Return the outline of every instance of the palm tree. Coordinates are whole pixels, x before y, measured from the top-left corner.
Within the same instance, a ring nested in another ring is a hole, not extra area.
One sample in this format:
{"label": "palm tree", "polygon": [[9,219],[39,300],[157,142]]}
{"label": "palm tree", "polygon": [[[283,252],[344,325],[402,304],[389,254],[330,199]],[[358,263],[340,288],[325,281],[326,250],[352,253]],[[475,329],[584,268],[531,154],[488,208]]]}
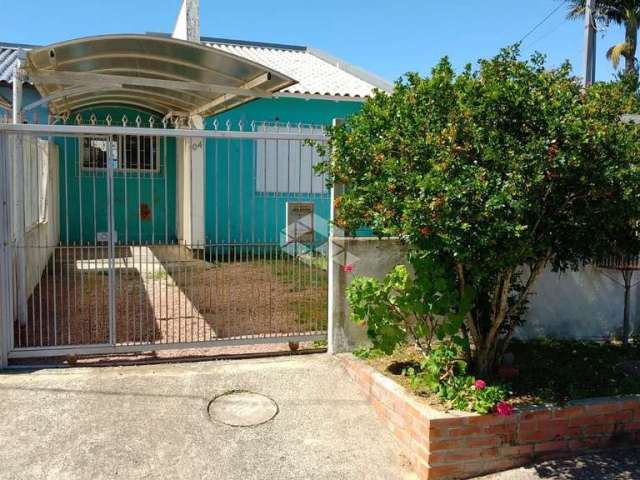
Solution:
{"label": "palm tree", "polygon": [[[638,33],[638,29],[640,26],[640,0],[596,0],[595,4],[594,19],[602,22],[606,25],[613,23],[614,24],[623,26],[625,30],[625,38],[624,42],[612,46],[607,52],[606,57],[611,61],[615,68],[618,68],[621,58],[624,57],[625,63],[624,74],[637,74],[636,56]],[[585,8],[585,0],[568,0],[569,9],[568,18],[584,18]]]}

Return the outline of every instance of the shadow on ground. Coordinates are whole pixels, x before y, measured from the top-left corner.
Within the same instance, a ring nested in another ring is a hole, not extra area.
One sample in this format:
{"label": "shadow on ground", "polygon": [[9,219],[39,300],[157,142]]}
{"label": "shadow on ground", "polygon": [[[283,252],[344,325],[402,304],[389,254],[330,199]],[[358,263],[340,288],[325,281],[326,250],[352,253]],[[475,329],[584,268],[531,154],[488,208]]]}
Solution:
{"label": "shadow on ground", "polygon": [[534,468],[539,478],[576,480],[591,479],[640,479],[640,449],[618,450],[587,455],[571,459],[549,461],[536,465]]}
{"label": "shadow on ground", "polygon": [[640,447],[630,448],[585,454],[577,457],[558,460],[548,460],[529,466],[483,477],[482,480],[531,480],[542,479],[575,480],[631,480],[640,479]]}

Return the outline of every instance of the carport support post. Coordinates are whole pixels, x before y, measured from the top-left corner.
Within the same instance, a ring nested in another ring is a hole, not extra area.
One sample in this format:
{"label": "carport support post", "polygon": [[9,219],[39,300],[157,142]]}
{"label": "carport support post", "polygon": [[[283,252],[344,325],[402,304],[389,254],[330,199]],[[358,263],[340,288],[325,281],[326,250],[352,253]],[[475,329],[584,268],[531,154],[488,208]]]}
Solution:
{"label": "carport support post", "polygon": [[[185,140],[188,146],[189,164],[189,201],[190,223],[190,242],[192,250],[201,249],[204,253],[205,235],[205,181],[205,138],[196,136]],[[196,115],[190,117],[190,123],[192,128],[200,131],[204,130],[204,125],[202,117]]]}
{"label": "carport support post", "polygon": [[[335,324],[340,318],[338,311],[343,300],[341,298],[344,293],[345,274],[340,267],[339,263],[339,256],[342,252],[342,247],[336,244],[335,239],[344,236],[344,232],[335,223],[335,207],[336,201],[344,192],[344,185],[340,184],[334,184],[331,189],[330,200],[330,216],[327,269],[328,267],[328,344],[327,349],[330,354],[340,353],[340,346],[342,343],[339,338],[340,334],[340,326]],[[342,124],[345,120],[336,118],[331,122],[334,127]]]}

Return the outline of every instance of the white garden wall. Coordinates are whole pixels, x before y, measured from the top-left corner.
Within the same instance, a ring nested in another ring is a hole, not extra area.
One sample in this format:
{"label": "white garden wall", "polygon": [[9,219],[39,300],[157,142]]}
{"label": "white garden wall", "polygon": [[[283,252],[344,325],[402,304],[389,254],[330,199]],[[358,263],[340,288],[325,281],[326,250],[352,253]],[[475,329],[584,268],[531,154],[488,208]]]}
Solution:
{"label": "white garden wall", "polygon": [[34,150],[27,148],[29,144],[34,143],[33,147],[38,149],[37,160],[42,168],[47,168],[42,177],[47,182],[41,207],[43,220],[32,226],[25,233],[25,245],[38,245],[47,246],[36,250],[38,254],[30,254],[26,256],[26,291],[28,296],[32,294],[35,287],[39,282],[43,272],[59,240],[59,191],[58,170],[59,160],[58,147],[52,142],[40,139],[25,138],[25,157],[28,162],[28,156],[35,154]]}
{"label": "white garden wall", "polygon": [[[524,338],[547,336],[563,338],[590,339],[601,339],[616,334],[619,338],[622,329],[624,298],[624,288],[620,285],[622,278],[619,272],[588,267],[578,272],[554,273],[547,270],[536,283],[534,293],[531,297],[526,322],[519,330],[519,337]],[[638,331],[640,327],[638,323],[640,303],[637,301],[639,285],[631,289],[630,319],[633,333]],[[635,280],[640,280],[640,271],[635,276]]]}
{"label": "white garden wall", "polygon": [[[607,339],[616,333],[619,338],[621,332],[624,301],[624,289],[610,278],[622,282],[621,275],[614,271],[602,271],[590,266],[578,272],[554,273],[547,269],[539,279],[531,296],[525,324],[518,329],[519,338],[532,338],[544,336],[574,339]],[[329,293],[331,297],[329,317],[329,346],[332,353],[352,350],[366,341],[366,333],[364,328],[350,322],[348,304],[345,297],[345,290],[355,275],[362,275],[380,278],[395,265],[403,262],[405,249],[397,239],[331,237],[331,246],[333,266],[330,270]],[[640,304],[637,300],[640,285],[631,290],[631,319],[632,331],[640,332]],[[344,264],[352,265],[352,271],[345,271]],[[636,278],[640,282],[640,271]]]}

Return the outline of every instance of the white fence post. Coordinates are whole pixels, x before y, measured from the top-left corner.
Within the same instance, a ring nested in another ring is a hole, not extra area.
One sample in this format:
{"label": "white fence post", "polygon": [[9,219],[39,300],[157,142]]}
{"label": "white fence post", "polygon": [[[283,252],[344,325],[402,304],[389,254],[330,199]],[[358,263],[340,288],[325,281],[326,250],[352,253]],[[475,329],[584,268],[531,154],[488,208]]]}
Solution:
{"label": "white fence post", "polygon": [[0,131],[0,370],[8,367],[8,354],[11,344],[11,327],[14,316],[13,311],[12,264],[10,244],[12,234],[11,199],[10,192],[12,176],[9,166],[9,157],[8,134]]}
{"label": "white fence post", "polygon": [[[343,289],[341,287],[344,275],[340,268],[336,269],[336,255],[339,255],[341,249],[335,243],[335,237],[339,237],[343,236],[342,230],[335,225],[335,201],[344,193],[344,186],[340,184],[334,184],[331,189],[330,200],[330,220],[329,231],[328,254],[328,324],[327,331],[328,343],[327,347],[328,353],[333,354],[338,353],[339,348],[337,344],[336,311],[338,307],[336,304],[337,297]],[[340,125],[344,122],[342,119],[335,118],[332,123],[334,127]]]}
{"label": "white fence post", "polygon": [[18,133],[15,138],[12,159],[16,174],[12,176],[11,194],[11,203],[9,208],[15,207],[16,219],[17,221],[15,235],[15,240],[18,272],[17,281],[17,312],[20,325],[25,325],[27,317],[26,252],[24,247],[26,228],[25,201],[25,195],[32,192],[25,192],[25,173],[24,136]]}

